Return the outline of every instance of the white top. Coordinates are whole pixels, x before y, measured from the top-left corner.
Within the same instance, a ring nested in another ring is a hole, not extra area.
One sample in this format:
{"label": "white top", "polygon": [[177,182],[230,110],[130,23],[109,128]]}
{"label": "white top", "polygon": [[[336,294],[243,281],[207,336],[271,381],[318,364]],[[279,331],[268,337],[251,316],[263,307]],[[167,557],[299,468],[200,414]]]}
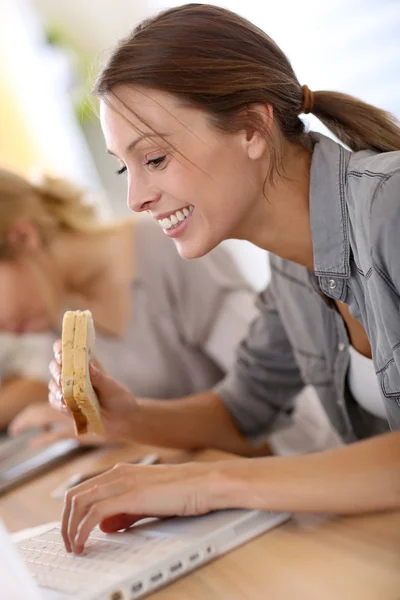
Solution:
{"label": "white top", "polygon": [[349,346],[350,358],[348,377],[348,381],[350,390],[355,400],[367,411],[380,418],[387,419],[386,412],[374,366],[372,360],[359,353],[352,345]]}
{"label": "white top", "polygon": [[4,332],[0,332],[0,380],[9,378],[18,377],[48,382],[49,376],[49,363],[53,357],[52,346],[56,336],[50,333],[41,333],[18,335]]}

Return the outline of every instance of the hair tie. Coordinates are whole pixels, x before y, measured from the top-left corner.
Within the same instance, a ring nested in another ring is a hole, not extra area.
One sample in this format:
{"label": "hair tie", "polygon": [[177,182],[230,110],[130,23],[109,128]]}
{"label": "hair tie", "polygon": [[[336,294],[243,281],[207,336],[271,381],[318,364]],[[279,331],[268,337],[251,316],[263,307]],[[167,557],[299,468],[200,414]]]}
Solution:
{"label": "hair tie", "polygon": [[303,104],[302,106],[301,113],[307,114],[311,112],[313,108],[314,101],[314,97],[313,92],[309,89],[307,85],[303,85],[302,87],[303,93]]}

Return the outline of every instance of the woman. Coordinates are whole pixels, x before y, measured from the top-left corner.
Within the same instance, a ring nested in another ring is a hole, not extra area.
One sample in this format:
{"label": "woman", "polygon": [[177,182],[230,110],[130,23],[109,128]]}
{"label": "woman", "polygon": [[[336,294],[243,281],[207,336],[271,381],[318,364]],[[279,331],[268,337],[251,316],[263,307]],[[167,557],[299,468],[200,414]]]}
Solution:
{"label": "woman", "polygon": [[[194,4],[170,10],[142,24],[116,48],[94,86],[100,101],[100,115],[107,146],[128,176],[128,203],[135,212],[148,211],[174,241],[181,256],[191,258],[203,256],[226,238],[244,238],[271,252],[272,282],[260,301],[261,314],[242,345],[235,367],[222,384],[209,393],[168,403],[136,398],[111,378],[92,368],[92,379],[102,403],[105,428],[142,441],[185,448],[215,447],[250,456],[249,438],[267,427],[274,428],[279,417],[291,410],[293,398],[306,382],[314,384],[331,420],[350,445],[337,449],[305,456],[240,459],[226,462],[137,468],[124,464],[68,492],[61,526],[67,551],[81,552],[91,529],[99,522],[106,532],[129,526],[140,515],[198,514],[217,509],[235,507],[330,513],[359,513],[400,508],[400,276],[399,263],[400,237],[400,130],[391,115],[348,96],[331,92],[312,92],[305,86],[301,87],[288,61],[276,44],[256,27],[231,12],[213,6]],[[305,132],[299,114],[312,112],[353,152],[326,137]],[[50,401],[62,410],[60,382],[60,344],[55,345]],[[194,207],[182,222],[176,222],[179,210]]]}
{"label": "woman", "polygon": [[[91,308],[97,331],[96,348],[99,358],[110,372],[134,393],[166,399],[206,390],[220,380],[233,360],[234,348],[243,336],[255,312],[253,294],[228,255],[221,249],[194,263],[182,260],[157,223],[145,216],[106,224],[99,221],[93,206],[86,203],[82,191],[66,181],[48,178],[35,185],[14,173],[0,168],[0,290],[0,328],[7,343],[0,353],[0,371],[5,383],[0,389],[0,425],[4,427],[26,404],[47,396],[48,366],[55,337],[49,342],[40,332],[52,331],[59,335],[62,313],[65,308]],[[31,405],[13,424],[11,430],[16,433],[29,426],[54,424],[59,414],[44,403]],[[49,441],[70,433],[68,420],[68,432],[49,432],[41,441]]]}

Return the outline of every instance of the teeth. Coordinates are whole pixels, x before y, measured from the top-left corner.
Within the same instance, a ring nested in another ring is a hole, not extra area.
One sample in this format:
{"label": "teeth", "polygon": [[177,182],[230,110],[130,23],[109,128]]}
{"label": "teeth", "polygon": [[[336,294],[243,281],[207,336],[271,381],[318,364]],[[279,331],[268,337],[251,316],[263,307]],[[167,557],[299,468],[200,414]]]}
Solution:
{"label": "teeth", "polygon": [[167,218],[165,218],[161,220],[160,223],[163,229],[169,229],[172,225],[171,221]]}
{"label": "teeth", "polygon": [[163,229],[167,230],[181,222],[188,216],[193,212],[195,206],[191,205],[187,208],[183,208],[182,210],[178,210],[175,214],[170,215],[170,217],[159,220],[159,223]]}

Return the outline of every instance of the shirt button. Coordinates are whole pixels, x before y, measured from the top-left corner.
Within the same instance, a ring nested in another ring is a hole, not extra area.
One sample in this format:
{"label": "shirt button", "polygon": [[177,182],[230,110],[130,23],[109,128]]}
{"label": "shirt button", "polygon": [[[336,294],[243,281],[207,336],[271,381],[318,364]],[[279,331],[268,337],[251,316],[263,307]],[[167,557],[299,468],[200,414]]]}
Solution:
{"label": "shirt button", "polygon": [[335,280],[333,279],[329,279],[328,284],[330,289],[332,289],[332,290],[336,288],[337,284]]}
{"label": "shirt button", "polygon": [[341,353],[345,348],[346,347],[345,343],[342,342],[338,344],[338,349]]}

